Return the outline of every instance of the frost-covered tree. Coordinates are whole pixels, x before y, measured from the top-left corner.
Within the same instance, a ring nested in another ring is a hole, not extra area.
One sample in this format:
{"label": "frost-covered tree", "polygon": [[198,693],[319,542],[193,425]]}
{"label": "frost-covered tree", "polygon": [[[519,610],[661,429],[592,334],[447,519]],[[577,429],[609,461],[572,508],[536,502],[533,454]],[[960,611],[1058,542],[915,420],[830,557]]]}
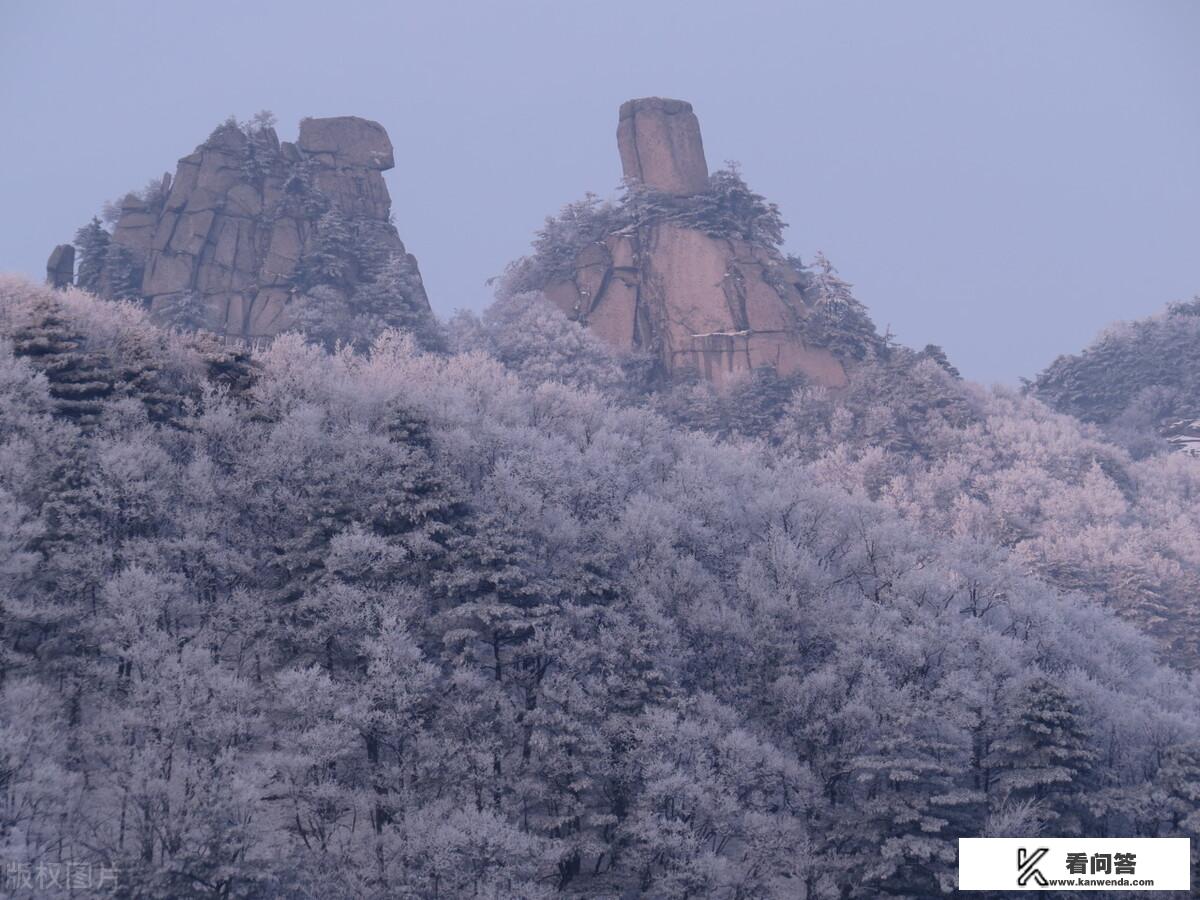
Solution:
{"label": "frost-covered tree", "polygon": [[886,351],[887,341],[878,335],[864,305],[854,297],[850,284],[841,278],[832,264],[821,252],[817,252],[811,266],[805,266],[795,256],[788,259],[804,279],[804,296],[810,310],[810,317],[805,326],[810,333],[813,341],[834,351],[840,358],[861,360],[869,355]]}
{"label": "frost-covered tree", "polygon": [[1167,416],[1192,418],[1200,414],[1195,402],[1200,380],[1200,301],[1199,297],[1190,301],[1174,303],[1155,316],[1130,323],[1120,323],[1109,327],[1088,347],[1078,354],[1060,356],[1029,386],[1032,392],[1059,411],[1070,413],[1090,422],[1109,424],[1132,412],[1131,407],[1144,406],[1148,391],[1169,391],[1167,397],[1159,395],[1159,401],[1168,400],[1159,421]]}
{"label": "frost-covered tree", "polygon": [[1087,714],[1070,695],[1048,678],[1036,677],[1017,691],[1010,703],[1001,735],[993,745],[988,765],[992,773],[991,790],[1004,802],[1029,800],[1044,806],[1043,816],[1062,834],[1086,834],[1083,797],[1094,784],[1096,755],[1086,730]]}
{"label": "frost-covered tree", "polygon": [[[763,440],[702,433],[668,420],[610,376],[612,364],[554,316],[464,320],[456,353],[426,353],[410,333],[386,330],[370,346],[333,352],[293,334],[254,348],[219,347],[213,338],[158,330],[144,309],[0,278],[0,848],[16,866],[54,858],[118,866],[120,892],[145,897],[413,896],[928,897],[950,892],[957,835],[1076,832],[1175,835],[1193,830],[1200,709],[1191,679],[1155,660],[1168,617],[1193,587],[1200,472],[1179,456],[1138,461],[1033,399],[966,386],[929,359],[907,358],[889,394],[882,366],[843,393],[800,392]],[[55,393],[57,377],[84,370],[108,373],[85,424]],[[1164,612],[1143,634],[1116,613]],[[568,377],[538,367],[556,351]],[[519,323],[543,322],[524,345]],[[868,435],[903,436],[870,447]]]}
{"label": "frost-covered tree", "polygon": [[562,383],[581,389],[619,390],[626,377],[619,358],[604,343],[581,324],[570,320],[538,294],[522,294],[498,299],[480,317],[462,311],[449,323],[450,345],[459,353],[482,351],[497,360],[532,387],[547,381]]}
{"label": "frost-covered tree", "polygon": [[210,325],[209,311],[201,297],[194,292],[190,291],[162,298],[155,312],[156,319],[165,325],[187,331],[196,331],[204,329]]}
{"label": "frost-covered tree", "polygon": [[94,294],[99,293],[111,238],[98,217],[94,217],[91,221],[76,232],[74,243],[79,257],[77,268],[76,283],[79,288]]}
{"label": "frost-covered tree", "polygon": [[102,286],[107,297],[118,300],[131,300],[139,297],[141,288],[141,272],[130,250],[114,241],[110,241],[107,248],[103,265]]}
{"label": "frost-covered tree", "polygon": [[318,285],[344,286],[353,276],[355,255],[353,233],[349,224],[338,209],[332,208],[322,214],[316,222],[313,237],[296,267],[294,282],[303,289],[310,289]]}

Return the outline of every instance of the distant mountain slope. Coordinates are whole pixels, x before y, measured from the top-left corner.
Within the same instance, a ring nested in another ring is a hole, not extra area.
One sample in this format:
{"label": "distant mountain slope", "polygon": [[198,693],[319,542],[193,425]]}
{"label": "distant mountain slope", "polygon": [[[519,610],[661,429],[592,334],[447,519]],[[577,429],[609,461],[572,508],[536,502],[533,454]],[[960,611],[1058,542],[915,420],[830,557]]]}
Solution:
{"label": "distant mountain slope", "polygon": [[1132,431],[1153,432],[1188,450],[1198,446],[1192,433],[1200,416],[1200,297],[1189,302],[1174,304],[1159,315],[1110,327],[1090,346],[1077,355],[1060,356],[1036,380],[1031,389],[1040,399],[1059,411],[1127,433]]}

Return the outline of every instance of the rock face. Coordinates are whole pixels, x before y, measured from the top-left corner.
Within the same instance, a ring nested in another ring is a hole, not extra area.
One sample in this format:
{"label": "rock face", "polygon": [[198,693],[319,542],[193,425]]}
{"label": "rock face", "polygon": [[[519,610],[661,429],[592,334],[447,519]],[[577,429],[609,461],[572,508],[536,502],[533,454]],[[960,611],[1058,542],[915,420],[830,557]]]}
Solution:
{"label": "rock face", "polygon": [[[782,377],[800,373],[821,384],[838,388],[847,382],[843,365],[828,349],[805,344],[800,325],[808,313],[798,274],[774,248],[735,237],[720,237],[661,218],[646,225],[630,226],[584,248],[576,257],[573,274],[545,286],[544,293],[551,302],[619,349],[655,352],[670,373],[692,368],[711,381],[722,382],[770,365]],[[683,195],[706,191],[709,183],[698,122],[689,103],[653,98],[629,101],[620,108],[618,142],[626,178],[660,193]]]}
{"label": "rock face", "polygon": [[699,124],[690,104],[683,101],[659,98],[645,98],[628,101],[620,107],[617,137],[624,176],[654,189],[673,194],[695,194],[708,188],[708,173]]}
{"label": "rock face", "polygon": [[[297,280],[305,257],[318,249],[320,224],[331,211],[354,241],[372,240],[381,254],[404,256],[414,274],[417,262],[409,255],[389,219],[391,203],[382,172],[394,166],[393,147],[382,125],[355,116],[303,120],[296,143],[280,142],[272,128],[246,128],[230,122],[218,128],[195,152],[179,160],[175,176],[165,175],[158,191],[129,196],[123,201],[111,241],[124,253],[133,290],[157,312],[189,304],[199,325],[227,336],[252,337],[270,336],[292,325],[298,309],[297,298],[305,286]],[[428,300],[416,274],[418,301],[428,308]],[[362,273],[348,272],[348,286]]]}
{"label": "rock face", "polygon": [[55,247],[48,260],[46,283],[50,286],[56,288],[62,288],[72,285],[74,278],[75,248],[70,244],[63,244]]}

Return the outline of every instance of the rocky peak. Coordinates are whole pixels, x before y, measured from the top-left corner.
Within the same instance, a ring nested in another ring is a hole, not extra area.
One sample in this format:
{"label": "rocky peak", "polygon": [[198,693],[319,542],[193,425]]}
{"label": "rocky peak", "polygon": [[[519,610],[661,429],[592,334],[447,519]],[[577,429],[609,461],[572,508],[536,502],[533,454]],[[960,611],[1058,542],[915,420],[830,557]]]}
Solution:
{"label": "rocky peak", "polygon": [[403,271],[404,302],[428,314],[429,306],[414,257],[408,254],[391,221],[391,201],[382,173],[395,166],[392,143],[380,123],[350,116],[303,119],[296,143],[281,142],[272,127],[225,122],[157,184],[123,200],[99,276],[86,287],[107,296],[144,300],[152,310],[172,322],[237,337],[265,337],[289,328],[315,302],[352,307],[358,287],[378,281],[378,273]]}
{"label": "rocky peak", "polygon": [[[616,137],[633,203],[616,210],[609,228],[576,247],[573,265],[528,266],[536,274],[522,283],[520,290],[537,289],[569,316],[582,322],[616,348],[655,354],[667,372],[693,370],[718,384],[768,366],[784,377],[799,374],[826,386],[843,386],[847,380],[841,359],[810,336],[817,330],[803,327],[812,312],[805,298],[803,276],[781,255],[774,240],[756,236],[757,228],[731,229],[721,190],[730,183],[708,175],[698,121],[689,103],[650,97],[622,105]],[[752,196],[733,172],[745,200]],[[775,209],[764,204],[769,218]]]}
{"label": "rocky peak", "polygon": [[627,101],[620,107],[617,140],[625,179],[662,192],[685,195],[704,191],[708,188],[709,176],[698,119],[689,103],[683,101],[653,97]]}
{"label": "rocky peak", "polygon": [[385,129],[376,122],[355,117],[334,117],[330,118],[307,118],[301,121],[297,148],[331,168],[361,168],[385,171],[394,167],[393,147]]}

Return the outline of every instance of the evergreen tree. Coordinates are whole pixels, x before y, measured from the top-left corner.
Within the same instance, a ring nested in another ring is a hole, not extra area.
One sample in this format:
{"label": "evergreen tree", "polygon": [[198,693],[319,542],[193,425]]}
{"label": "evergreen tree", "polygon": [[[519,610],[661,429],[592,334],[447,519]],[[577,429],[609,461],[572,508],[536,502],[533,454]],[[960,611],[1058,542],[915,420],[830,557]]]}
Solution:
{"label": "evergreen tree", "polygon": [[943,348],[934,344],[927,344],[922,351],[918,355],[932,360],[936,363],[949,374],[956,378],[961,378],[961,374],[957,368],[951,363]]}
{"label": "evergreen tree", "polygon": [[1012,700],[1003,732],[993,744],[989,763],[993,777],[989,792],[998,803],[1030,800],[1044,806],[1044,818],[1063,834],[1083,834],[1086,826],[1085,795],[1094,784],[1096,753],[1092,748],[1085,715],[1066,692],[1050,679],[1040,676],[1028,681]]}
{"label": "evergreen tree", "polygon": [[102,287],[102,280],[111,238],[98,217],[94,217],[91,221],[76,232],[74,243],[79,257],[77,269],[76,283],[79,288],[97,295]]}
{"label": "evergreen tree", "polygon": [[978,835],[982,818],[983,796],[963,786],[964,759],[955,747],[938,738],[935,721],[908,718],[888,726],[891,734],[874,744],[869,752],[853,762],[856,800],[852,817],[841,821],[838,836],[834,838],[837,856],[846,864],[845,880],[859,882],[859,897],[888,896],[919,900],[953,890],[958,837]]}
{"label": "evergreen tree", "polygon": [[803,383],[803,376],[781,378],[773,367],[760,367],[733,388],[725,402],[728,410],[727,425],[722,436],[741,435],[754,438],[769,438],[775,424],[784,413],[788,402],[796,389]]}
{"label": "evergreen tree", "polygon": [[332,208],[323,213],[317,221],[311,242],[297,265],[294,281],[301,290],[308,290],[319,285],[348,286],[355,276],[355,249],[353,233],[348,223],[339,210]]}
{"label": "evergreen tree", "polygon": [[495,512],[477,510],[470,523],[449,540],[448,555],[456,561],[453,569],[438,574],[436,584],[444,609],[440,616],[444,623],[443,641],[449,654],[464,660],[470,660],[500,684],[518,686],[528,694],[535,692],[547,665],[539,632],[555,615],[557,598],[538,578],[537,553],[528,540],[513,529],[512,524]]}
{"label": "evergreen tree", "polygon": [[812,319],[809,325],[814,342],[829,348],[838,356],[863,359],[873,352],[881,352],[887,346],[877,333],[864,305],[853,296],[851,285],[838,276],[837,271],[824,255],[818,251],[811,267],[803,267],[794,256],[790,261],[806,276],[805,298],[810,307]]}
{"label": "evergreen tree", "polygon": [[412,333],[424,349],[435,350],[445,349],[445,340],[427,302],[413,259],[405,254],[392,252],[373,273],[371,280],[357,286],[348,302],[353,317],[361,323],[355,330],[368,335],[371,340],[385,329],[393,328]]}
{"label": "evergreen tree", "polygon": [[31,312],[28,322],[13,333],[13,350],[16,356],[25,358],[46,375],[58,413],[86,427],[94,426],[98,422],[104,400],[114,393],[115,383],[110,361],[105,354],[88,350],[86,337],[74,330],[54,301],[48,300],[37,305]]}
{"label": "evergreen tree", "polygon": [[129,249],[111,240],[106,250],[101,283],[105,296],[111,299],[122,300],[134,300],[140,296],[142,273]]}
{"label": "evergreen tree", "polygon": [[162,299],[160,303],[156,303],[155,318],[167,326],[185,331],[196,331],[204,329],[210,325],[210,317],[203,301],[196,293],[190,291],[175,295],[170,295]]}
{"label": "evergreen tree", "polygon": [[[1167,799],[1166,807],[1163,811],[1168,819],[1168,826],[1173,833],[1200,833],[1200,743],[1187,743],[1170,748],[1167,752],[1165,761],[1156,778],[1157,783],[1164,789]],[[1197,840],[1193,837],[1193,854],[1200,853],[1200,847],[1196,846]]]}

